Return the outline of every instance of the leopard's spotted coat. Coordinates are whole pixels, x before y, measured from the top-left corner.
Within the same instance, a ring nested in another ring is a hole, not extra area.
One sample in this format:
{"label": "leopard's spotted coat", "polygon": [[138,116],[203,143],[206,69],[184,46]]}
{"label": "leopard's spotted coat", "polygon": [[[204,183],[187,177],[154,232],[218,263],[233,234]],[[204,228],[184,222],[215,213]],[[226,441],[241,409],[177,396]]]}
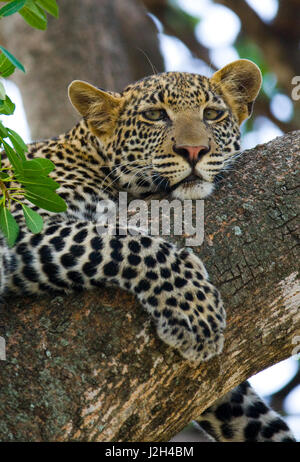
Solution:
{"label": "leopard's spotted coat", "polygon": [[[53,290],[66,291],[97,287],[103,283],[114,284],[135,294],[153,318],[160,338],[180,352],[183,357],[195,363],[207,360],[222,351],[225,313],[218,290],[213,286],[200,259],[186,249],[179,249],[159,237],[99,234],[97,230],[97,203],[102,199],[117,200],[119,191],[127,191],[131,197],[145,198],[154,193],[181,199],[202,199],[212,192],[216,177],[240,150],[240,137],[239,124],[249,115],[261,83],[260,72],[254,64],[244,59],[224,67],[210,79],[199,75],[175,72],[154,75],[129,86],[120,94],[102,91],[83,82],[76,81],[69,87],[70,100],[83,116],[78,125],[67,133],[46,141],[34,143],[29,146],[28,159],[43,155],[55,163],[56,169],[50,174],[60,185],[59,193],[68,203],[68,212],[58,215],[42,211],[45,223],[43,232],[34,236],[25,228],[19,204],[15,207],[14,214],[19,222],[21,230],[16,246],[10,250],[1,238],[0,294],[48,293]],[[199,418],[200,424],[217,439],[226,441],[243,440],[265,440],[280,441],[292,439],[288,429],[281,419],[265,406],[249,387],[245,384],[220,400]]]}

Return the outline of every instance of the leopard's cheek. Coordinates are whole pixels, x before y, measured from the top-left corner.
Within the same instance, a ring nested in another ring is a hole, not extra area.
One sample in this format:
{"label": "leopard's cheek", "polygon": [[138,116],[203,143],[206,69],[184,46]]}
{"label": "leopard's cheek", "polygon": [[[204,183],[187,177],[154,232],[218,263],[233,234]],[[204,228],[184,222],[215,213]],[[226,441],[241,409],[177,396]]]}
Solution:
{"label": "leopard's cheek", "polygon": [[233,160],[236,155],[240,152],[241,146],[240,140],[241,138],[239,127],[237,123],[232,116],[230,117],[218,126],[212,127],[212,131],[213,137],[217,146],[218,151],[222,156],[222,161],[228,161]]}

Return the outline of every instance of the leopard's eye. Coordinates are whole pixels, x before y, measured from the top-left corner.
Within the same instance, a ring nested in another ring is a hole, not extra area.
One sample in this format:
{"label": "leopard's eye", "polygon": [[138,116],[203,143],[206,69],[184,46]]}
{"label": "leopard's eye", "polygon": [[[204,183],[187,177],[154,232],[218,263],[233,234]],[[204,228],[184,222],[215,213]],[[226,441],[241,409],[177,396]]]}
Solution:
{"label": "leopard's eye", "polygon": [[161,110],[157,109],[152,109],[154,110],[148,110],[143,112],[143,116],[147,119],[153,121],[158,121],[166,119],[168,119],[168,116],[166,111],[162,109]]}
{"label": "leopard's eye", "polygon": [[214,121],[219,119],[224,115],[224,111],[210,108],[206,108],[204,111],[203,116],[205,120],[212,120]]}

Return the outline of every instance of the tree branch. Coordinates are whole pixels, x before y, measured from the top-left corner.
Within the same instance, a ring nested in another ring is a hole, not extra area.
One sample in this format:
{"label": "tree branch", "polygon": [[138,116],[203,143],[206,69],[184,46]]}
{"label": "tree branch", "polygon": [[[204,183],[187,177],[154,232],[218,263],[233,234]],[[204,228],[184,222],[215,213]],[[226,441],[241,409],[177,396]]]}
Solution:
{"label": "tree branch", "polygon": [[[277,27],[263,22],[253,9],[248,5],[246,1],[239,2],[232,0],[214,0],[215,3],[221,4],[229,8],[237,14],[241,21],[242,25],[242,35],[251,38],[255,43],[263,51],[264,57],[270,68],[276,75],[279,86],[285,90],[287,95],[291,95],[292,87],[291,82],[294,76],[298,74],[299,64],[299,57],[297,40],[288,40],[282,28],[281,30],[278,23]],[[289,24],[290,31],[297,31],[297,15],[293,14],[295,22]],[[296,9],[293,1],[288,4],[292,14]],[[294,101],[295,107],[298,107],[298,102]],[[289,3],[287,2],[279,2],[282,3]]]}
{"label": "tree branch", "polygon": [[268,102],[265,98],[260,95],[257,99],[255,103],[255,112],[256,116],[261,116],[269,118],[283,133],[287,133],[288,132],[297,130],[299,125],[296,121],[296,118],[292,119],[292,120],[287,122],[283,122],[276,118],[273,114],[271,110],[269,100]]}
{"label": "tree branch", "polygon": [[158,18],[163,25],[165,34],[177,37],[180,40],[188,47],[194,57],[204,61],[213,70],[217,69],[212,65],[210,56],[209,55],[209,49],[200,43],[196,38],[194,31],[194,27],[188,17],[188,15],[179,8],[169,3],[165,0],[142,0],[142,2],[151,13]]}
{"label": "tree branch", "polygon": [[[11,300],[0,313],[0,333],[7,342],[6,361],[0,361],[0,441],[167,441],[219,397],[253,374],[291,355],[294,345],[291,340],[300,332],[299,289],[299,238],[297,231],[299,208],[299,178],[295,174],[300,152],[300,132],[294,132],[244,153],[234,170],[228,174],[219,191],[205,202],[205,239],[203,245],[195,250],[203,259],[214,283],[220,288],[228,314],[228,326],[225,332],[225,346],[222,355],[198,367],[192,367],[173,350],[164,345],[157,337],[150,321],[132,296],[114,288],[105,288],[93,292],[40,299]],[[180,246],[184,238],[177,239]]]}

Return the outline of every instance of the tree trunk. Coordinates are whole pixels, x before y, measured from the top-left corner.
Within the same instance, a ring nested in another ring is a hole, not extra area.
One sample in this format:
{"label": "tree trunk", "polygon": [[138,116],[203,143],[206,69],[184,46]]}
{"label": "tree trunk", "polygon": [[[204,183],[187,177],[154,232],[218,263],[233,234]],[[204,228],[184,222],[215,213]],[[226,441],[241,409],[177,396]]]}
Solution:
{"label": "tree trunk", "polygon": [[154,24],[146,14],[146,10],[138,0],[74,0],[59,2],[59,19],[49,17],[49,25],[46,31],[32,30],[18,14],[7,18],[1,24],[1,39],[13,54],[21,60],[26,69],[26,75],[18,71],[12,77],[21,89],[33,140],[47,138],[68,130],[75,123],[77,116],[67,97],[67,88],[71,81],[77,79],[85,80],[95,85],[112,90],[121,90],[128,84],[154,72],[153,67],[160,73],[163,69],[163,60],[160,54],[157,35]]}
{"label": "tree trunk", "polygon": [[[228,314],[228,326],[225,332],[225,346],[222,355],[198,367],[192,367],[173,350],[159,340],[149,319],[132,296],[115,288],[49,298],[12,300],[0,313],[0,335],[6,339],[6,361],[0,361],[0,441],[167,441],[218,398],[251,375],[290,356],[295,346],[295,338],[300,335],[299,252],[296,229],[299,212],[299,178],[296,173],[300,152],[300,132],[294,132],[246,152],[218,191],[205,202],[205,238],[202,247],[193,249],[202,257],[214,283],[221,291]],[[175,239],[181,246],[183,237]]]}

